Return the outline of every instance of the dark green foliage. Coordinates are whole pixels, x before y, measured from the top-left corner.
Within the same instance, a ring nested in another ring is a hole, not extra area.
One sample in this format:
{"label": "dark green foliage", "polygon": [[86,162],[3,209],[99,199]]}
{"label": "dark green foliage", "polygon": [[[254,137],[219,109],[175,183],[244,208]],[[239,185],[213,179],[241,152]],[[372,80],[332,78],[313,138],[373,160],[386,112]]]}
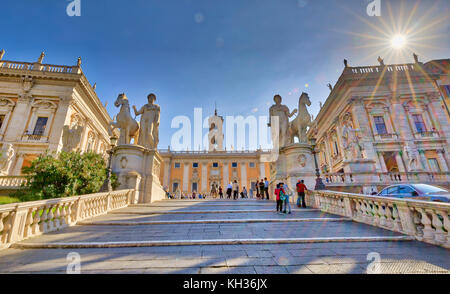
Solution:
{"label": "dark green foliage", "polygon": [[[28,178],[28,182],[23,190],[21,190],[13,195],[22,201],[39,200],[64,197],[94,193],[98,193],[106,178],[107,171],[104,159],[98,154],[89,152],[81,154],[80,152],[61,152],[56,158],[50,154],[41,155],[30,164],[32,166],[22,169]],[[117,187],[117,177],[113,176],[112,179],[113,187]]]}

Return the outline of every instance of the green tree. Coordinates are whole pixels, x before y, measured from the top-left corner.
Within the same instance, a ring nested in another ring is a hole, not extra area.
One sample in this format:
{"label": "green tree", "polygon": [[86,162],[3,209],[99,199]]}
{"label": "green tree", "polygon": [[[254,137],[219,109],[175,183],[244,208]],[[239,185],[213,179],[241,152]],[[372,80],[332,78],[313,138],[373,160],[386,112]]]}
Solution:
{"label": "green tree", "polygon": [[[85,153],[75,152],[60,152],[57,157],[47,154],[41,155],[31,163],[31,166],[23,169],[24,174],[27,176],[28,180],[23,190],[21,190],[13,195],[22,201],[39,200],[64,197],[94,193],[98,193],[106,178],[107,172],[105,162],[101,155],[90,152]],[[113,187],[117,187],[117,177],[112,176],[112,181]]]}

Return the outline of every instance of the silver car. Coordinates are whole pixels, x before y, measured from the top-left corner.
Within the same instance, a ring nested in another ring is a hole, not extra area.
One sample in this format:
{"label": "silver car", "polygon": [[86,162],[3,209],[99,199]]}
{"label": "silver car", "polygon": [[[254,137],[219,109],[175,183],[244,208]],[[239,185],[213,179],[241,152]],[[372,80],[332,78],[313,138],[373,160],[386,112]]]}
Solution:
{"label": "silver car", "polygon": [[442,187],[434,186],[426,184],[398,184],[396,185],[388,186],[381,191],[378,196],[386,197],[405,198],[409,198],[417,200],[431,201],[442,202],[450,202],[450,192]]}

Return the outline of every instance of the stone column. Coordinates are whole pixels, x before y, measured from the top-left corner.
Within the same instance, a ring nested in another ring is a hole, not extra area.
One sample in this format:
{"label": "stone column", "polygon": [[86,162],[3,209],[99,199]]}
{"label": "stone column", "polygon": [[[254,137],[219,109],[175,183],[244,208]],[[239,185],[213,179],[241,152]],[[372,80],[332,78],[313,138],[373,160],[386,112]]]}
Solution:
{"label": "stone column", "polygon": [[406,172],[406,170],[403,162],[402,155],[401,157],[400,152],[396,152],[395,155],[395,157],[399,171],[400,172]]}
{"label": "stone column", "polygon": [[450,124],[448,120],[446,112],[442,107],[442,103],[440,94],[436,92],[436,93],[429,94],[428,97],[430,101],[429,107],[432,114],[431,117],[435,126],[441,137],[445,136],[446,138],[450,138]]}
{"label": "stone column", "polygon": [[355,128],[360,130],[361,139],[364,150],[365,155],[367,159],[371,159],[375,161],[377,170],[381,170],[381,166],[378,164],[377,155],[375,149],[373,145],[373,138],[369,121],[370,121],[364,106],[363,102],[362,97],[354,97],[351,99],[352,105],[352,117],[356,124]]}
{"label": "stone column", "polygon": [[240,164],[241,168],[241,186],[243,186],[239,189],[242,190],[245,185],[246,188],[248,192],[249,190],[247,182],[247,162],[244,162]]}
{"label": "stone column", "polygon": [[16,163],[14,169],[14,171],[12,175],[17,176],[21,175],[21,170],[23,163],[25,155],[25,154],[20,153],[16,155]]}
{"label": "stone column", "polygon": [[227,186],[229,183],[229,164],[228,162],[224,162],[223,165],[223,187],[225,191]]}
{"label": "stone column", "polygon": [[260,178],[263,179],[266,177],[265,168],[265,162],[260,162]]}
{"label": "stone column", "polygon": [[164,161],[164,173],[163,182],[163,186],[167,187],[167,188],[170,192],[170,181],[169,172],[171,167],[170,160],[168,161]]}
{"label": "stone column", "polygon": [[436,150],[438,156],[438,160],[440,167],[443,173],[444,172],[449,172],[448,165],[445,159],[444,152],[445,152],[444,149],[439,149],[441,150]]}
{"label": "stone column", "polygon": [[383,154],[382,152],[378,152],[378,155],[381,167],[381,171],[384,173],[388,172],[387,169]]}
{"label": "stone column", "polygon": [[53,119],[53,122],[51,126],[51,132],[49,135],[49,151],[55,151],[60,152],[63,146],[62,143],[62,133],[71,100],[71,96],[65,97],[61,99],[59,103]]}
{"label": "stone column", "polygon": [[404,107],[403,106],[400,101],[399,97],[392,97],[391,101],[392,105],[392,112],[391,119],[393,116],[393,120],[392,122],[395,127],[396,125],[396,130],[398,134],[400,141],[408,141],[414,139],[414,136],[411,130],[411,128],[408,122],[408,117]]}
{"label": "stone column", "polygon": [[202,193],[208,192],[207,177],[207,164],[208,163],[205,162],[201,163],[201,189]]}
{"label": "stone column", "polygon": [[32,98],[27,95],[21,95],[17,101],[9,123],[4,137],[4,141],[21,141],[22,135],[24,134],[25,128],[29,115],[31,106]]}
{"label": "stone column", "polygon": [[183,162],[183,184],[182,191],[185,192],[189,191],[189,163],[187,162]]}

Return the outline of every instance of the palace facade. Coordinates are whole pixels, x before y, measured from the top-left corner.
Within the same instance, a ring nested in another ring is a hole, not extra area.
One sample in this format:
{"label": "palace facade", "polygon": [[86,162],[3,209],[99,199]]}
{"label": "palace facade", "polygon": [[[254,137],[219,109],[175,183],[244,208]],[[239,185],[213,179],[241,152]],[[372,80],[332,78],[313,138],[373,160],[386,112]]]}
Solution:
{"label": "palace facade", "polygon": [[[351,67],[345,62],[345,67],[335,86],[330,88],[331,92],[316,118],[308,135],[317,139],[320,167],[325,185],[329,187],[343,188],[343,190],[359,192],[362,184],[366,187],[365,192],[373,192],[388,184],[400,182],[416,182],[435,183],[448,186],[450,181],[449,168],[450,117],[448,112],[449,92],[449,59],[432,61],[425,63],[419,62],[415,54],[415,63],[386,65],[379,57],[380,65]],[[357,133],[357,146],[361,146],[362,158],[354,158],[345,139],[344,129],[347,125]],[[372,163],[370,170],[365,168]]]}
{"label": "palace facade", "polygon": [[8,61],[3,59],[5,53],[3,49],[0,53],[0,143],[2,150],[2,155],[0,161],[0,174],[4,176],[19,176],[23,167],[27,166],[40,154],[47,152],[72,151],[70,150],[93,151],[105,155],[110,143],[108,129],[111,119],[105,107],[100,101],[95,91],[95,85],[91,86],[81,69],[81,59],[79,58],[75,66],[43,64],[44,54],[43,52],[36,62],[26,62]]}
{"label": "palace facade", "polygon": [[270,152],[261,150],[253,151],[226,151],[223,147],[223,118],[217,115],[217,110],[214,116],[209,117],[209,146],[207,151],[183,151],[159,150],[163,160],[161,167],[161,172],[160,181],[167,191],[174,193],[179,193],[190,194],[194,192],[205,194],[210,194],[213,186],[223,188],[225,195],[226,186],[231,182],[237,181],[241,191],[245,186],[248,192],[256,190],[255,184],[259,180],[270,177],[270,164],[263,158]]}

